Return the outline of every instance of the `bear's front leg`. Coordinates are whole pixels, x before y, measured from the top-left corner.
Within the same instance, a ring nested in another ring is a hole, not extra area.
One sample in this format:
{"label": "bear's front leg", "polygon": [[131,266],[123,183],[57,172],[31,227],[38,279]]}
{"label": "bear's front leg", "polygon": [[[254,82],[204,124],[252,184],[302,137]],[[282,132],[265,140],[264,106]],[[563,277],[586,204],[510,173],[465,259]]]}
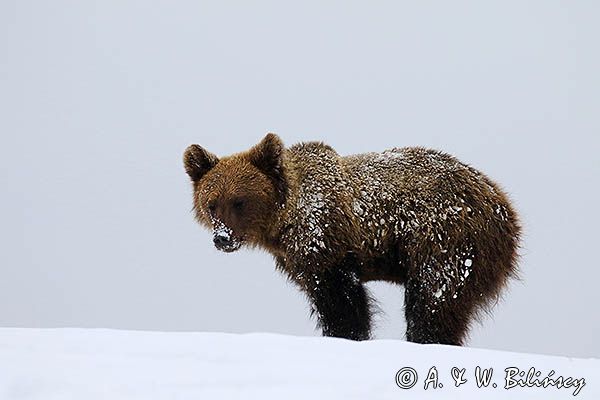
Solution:
{"label": "bear's front leg", "polygon": [[312,303],[312,314],[316,316],[324,336],[330,336],[356,340],[366,340],[370,338],[371,324],[371,301],[368,291],[358,277],[358,269],[353,257],[348,257],[338,264],[322,270],[318,273],[308,274],[304,281],[304,289]]}

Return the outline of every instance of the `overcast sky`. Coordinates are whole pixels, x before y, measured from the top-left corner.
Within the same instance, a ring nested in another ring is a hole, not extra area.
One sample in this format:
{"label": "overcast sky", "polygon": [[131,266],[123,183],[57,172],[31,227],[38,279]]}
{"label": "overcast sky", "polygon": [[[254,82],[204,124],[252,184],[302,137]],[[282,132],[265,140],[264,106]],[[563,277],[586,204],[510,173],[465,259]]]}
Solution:
{"label": "overcast sky", "polygon": [[[488,174],[510,193],[525,225],[520,282],[513,283],[493,315],[472,331],[470,346],[585,357],[600,357],[598,228],[600,121],[600,58],[598,50],[600,3],[592,1],[402,2],[240,2],[157,1],[48,2],[0,1],[0,247],[0,326],[47,327],[75,326],[131,329],[245,332],[261,331],[300,335],[316,335],[304,297],[275,270],[269,254],[245,250],[230,255],[215,251],[209,234],[194,223],[191,212],[191,188],[180,161],[184,147],[195,142],[220,155],[245,150],[269,131],[277,132],[288,145],[303,140],[324,140],[342,154],[382,150],[393,146],[422,145],[447,151]],[[377,337],[404,339],[403,288],[377,282],[370,285],[386,314],[378,319]]]}

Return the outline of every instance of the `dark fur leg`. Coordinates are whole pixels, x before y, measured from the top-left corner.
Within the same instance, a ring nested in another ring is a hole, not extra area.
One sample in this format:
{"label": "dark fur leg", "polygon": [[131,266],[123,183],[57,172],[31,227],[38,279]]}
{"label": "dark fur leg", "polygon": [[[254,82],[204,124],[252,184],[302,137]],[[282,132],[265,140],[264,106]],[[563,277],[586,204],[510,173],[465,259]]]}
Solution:
{"label": "dark fur leg", "polygon": [[370,298],[366,288],[358,279],[356,265],[350,260],[344,260],[343,265],[339,265],[322,272],[309,278],[306,287],[308,296],[312,302],[313,308],[312,312],[317,317],[324,336],[339,337],[354,340],[366,340],[370,338],[371,320]]}
{"label": "dark fur leg", "polygon": [[406,285],[405,298],[405,313],[407,324],[407,328],[406,337],[408,341],[418,343],[433,343],[437,344],[462,345],[469,326],[470,314],[471,307],[453,307],[447,303],[435,305],[431,302],[432,294],[423,289],[418,281],[409,279]]}

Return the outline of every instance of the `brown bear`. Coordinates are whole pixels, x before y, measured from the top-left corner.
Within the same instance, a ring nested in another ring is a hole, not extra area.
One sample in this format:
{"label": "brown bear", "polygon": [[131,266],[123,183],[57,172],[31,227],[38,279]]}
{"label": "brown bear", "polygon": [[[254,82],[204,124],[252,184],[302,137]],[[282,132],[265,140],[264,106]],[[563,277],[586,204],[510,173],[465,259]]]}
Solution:
{"label": "brown bear", "polygon": [[370,339],[373,302],[363,283],[380,279],[405,286],[406,339],[413,342],[463,345],[471,321],[497,299],[508,278],[515,276],[520,230],[518,218],[504,192],[484,174],[445,153],[418,147],[394,148],[383,152],[340,156],[329,146],[320,142],[302,143],[286,148],[276,134],[268,134],[260,143],[247,151],[220,158],[197,145],[188,146],[184,155],[185,170],[193,182],[195,216],[201,224],[213,230],[215,247],[226,252],[236,251],[243,244],[265,249],[275,257],[277,267],[307,295],[324,335],[359,340]]}

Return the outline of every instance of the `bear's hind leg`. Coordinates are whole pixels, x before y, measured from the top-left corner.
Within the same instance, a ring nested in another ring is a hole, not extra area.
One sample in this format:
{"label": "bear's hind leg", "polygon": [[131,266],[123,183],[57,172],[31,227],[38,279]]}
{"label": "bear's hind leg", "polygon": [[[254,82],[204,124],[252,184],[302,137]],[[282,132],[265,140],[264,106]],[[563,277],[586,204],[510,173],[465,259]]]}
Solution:
{"label": "bear's hind leg", "polygon": [[439,303],[434,302],[435,294],[427,291],[418,280],[414,278],[407,280],[405,294],[405,313],[407,325],[406,337],[408,341],[417,343],[446,344],[459,346],[463,344],[469,327],[473,312],[474,306],[463,302],[459,306],[455,306],[456,298],[445,302]]}

